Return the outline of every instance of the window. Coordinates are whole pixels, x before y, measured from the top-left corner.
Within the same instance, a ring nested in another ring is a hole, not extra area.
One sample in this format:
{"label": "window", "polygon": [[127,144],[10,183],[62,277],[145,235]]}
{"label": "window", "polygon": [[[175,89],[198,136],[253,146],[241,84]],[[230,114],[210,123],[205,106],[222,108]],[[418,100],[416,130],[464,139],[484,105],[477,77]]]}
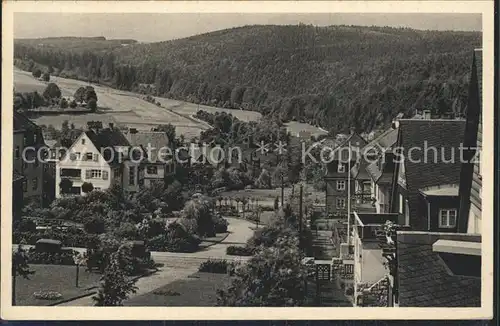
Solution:
{"label": "window", "polygon": [[15,151],[15,157],[16,159],[20,158],[20,150],[19,146],[16,146]]}
{"label": "window", "polygon": [[343,198],[337,198],[336,203],[336,205],[337,209],[341,209],[345,208],[345,199]]}
{"label": "window", "polygon": [[27,192],[27,180],[23,180],[23,185],[22,183],[23,191],[23,192]]}
{"label": "window", "polygon": [[408,227],[410,224],[410,216],[408,200],[405,200],[404,212],[405,216],[405,222]]}
{"label": "window", "polygon": [[404,213],[404,204],[403,197],[400,193],[399,198],[399,213],[402,214]]}
{"label": "window", "polygon": [[93,169],[91,170],[86,170],[86,179],[101,179],[103,176],[102,170],[99,170]]}
{"label": "window", "polygon": [[336,184],[337,184],[337,190],[341,190],[341,191],[345,190],[346,184],[347,183],[343,180],[338,180]]}
{"label": "window", "polygon": [[27,137],[25,134],[23,137],[23,145],[26,146],[27,146],[28,140],[27,142]]}
{"label": "window", "polygon": [[108,171],[103,171],[102,176],[103,180],[107,180],[109,179],[109,175]]}
{"label": "window", "polygon": [[81,143],[82,144],[84,145],[85,143],[85,138],[82,138]]}
{"label": "window", "polygon": [[32,181],[32,188],[33,190],[37,190],[38,186],[38,180],[37,178],[33,178]]}
{"label": "window", "polygon": [[65,168],[67,169],[61,169],[60,172],[60,176],[63,177],[77,178],[81,178],[81,170],[79,169],[71,169]]}
{"label": "window", "polygon": [[88,160],[93,160],[93,153],[89,152],[87,152],[85,156],[85,159]]}
{"label": "window", "polygon": [[150,174],[157,174],[158,172],[157,166],[156,166],[150,165],[152,166],[147,166],[147,173]]}
{"label": "window", "polygon": [[79,160],[81,156],[81,153],[79,152],[75,152],[77,153],[74,153],[77,160]]}
{"label": "window", "polygon": [[130,167],[129,170],[129,185],[135,185],[135,167]]}
{"label": "window", "polygon": [[439,221],[439,227],[448,228],[450,228],[455,227],[456,223],[457,212],[456,209],[442,209],[440,210]]}
{"label": "window", "polygon": [[93,161],[97,162],[98,160],[98,156],[99,158],[98,154],[93,154]]}
{"label": "window", "polygon": [[119,169],[115,169],[114,172],[114,177],[115,179],[119,179],[120,177],[120,171]]}
{"label": "window", "polygon": [[338,173],[344,173],[345,171],[345,165],[343,164],[339,164],[338,167]]}

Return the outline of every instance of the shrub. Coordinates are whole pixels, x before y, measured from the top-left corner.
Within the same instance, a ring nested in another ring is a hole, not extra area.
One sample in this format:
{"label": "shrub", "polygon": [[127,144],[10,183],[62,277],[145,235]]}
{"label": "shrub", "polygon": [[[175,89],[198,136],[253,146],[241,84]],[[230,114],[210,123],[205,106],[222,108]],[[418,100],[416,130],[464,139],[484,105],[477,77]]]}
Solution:
{"label": "shrub", "polygon": [[247,241],[247,246],[253,248],[260,247],[258,246],[270,247],[274,244],[279,235],[281,234],[282,230],[278,228],[270,226],[267,226],[261,229],[256,230],[252,237]]}
{"label": "shrub", "polygon": [[93,234],[100,234],[105,232],[105,223],[103,219],[99,217],[93,217],[83,225],[86,232]]}
{"label": "shrub", "polygon": [[233,264],[234,263],[231,263],[226,260],[212,260],[210,259],[200,264],[199,268],[199,272],[217,273],[224,274],[228,273],[231,268],[232,268]]}
{"label": "shrub", "polygon": [[139,235],[139,232],[135,225],[129,222],[124,222],[126,223],[121,223],[119,227],[118,228],[114,230],[114,234],[118,237],[120,238],[131,239],[138,239]]}
{"label": "shrub", "polygon": [[254,253],[254,249],[252,248],[241,246],[229,246],[228,248],[227,246],[226,253],[227,255],[246,256],[252,256]]}
{"label": "shrub", "polygon": [[73,257],[77,252],[73,250],[63,251],[59,253],[42,252],[38,252],[31,248],[28,252],[28,262],[31,264],[40,264],[63,265],[74,265]]}
{"label": "shrub", "polygon": [[199,249],[200,239],[196,236],[188,232],[177,222],[172,222],[167,228],[166,233],[154,237],[149,240],[149,246],[150,250],[164,251],[181,252],[194,252]]}
{"label": "shrub", "polygon": [[22,218],[14,225],[14,229],[20,232],[35,232],[36,230],[36,224],[32,219]]}
{"label": "shrub", "polygon": [[227,232],[229,223],[228,222],[227,220],[219,216],[218,216],[214,218],[215,232],[218,233],[223,233]]}
{"label": "shrub", "polygon": [[37,78],[41,77],[42,72],[41,71],[39,68],[34,68],[32,72],[33,77]]}

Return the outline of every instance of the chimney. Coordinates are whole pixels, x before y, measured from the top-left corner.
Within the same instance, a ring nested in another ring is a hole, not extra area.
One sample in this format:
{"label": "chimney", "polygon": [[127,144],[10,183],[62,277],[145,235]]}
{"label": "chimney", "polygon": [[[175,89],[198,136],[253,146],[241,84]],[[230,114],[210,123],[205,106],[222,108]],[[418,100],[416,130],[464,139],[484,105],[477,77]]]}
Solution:
{"label": "chimney", "polygon": [[430,110],[424,110],[423,113],[423,118],[426,119],[431,119],[431,114]]}

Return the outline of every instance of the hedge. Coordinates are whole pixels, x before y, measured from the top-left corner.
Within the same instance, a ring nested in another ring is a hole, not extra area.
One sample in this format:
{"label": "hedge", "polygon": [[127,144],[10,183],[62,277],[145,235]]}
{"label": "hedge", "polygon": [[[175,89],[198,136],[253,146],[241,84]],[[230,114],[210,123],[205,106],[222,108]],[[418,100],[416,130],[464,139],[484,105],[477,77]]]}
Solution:
{"label": "hedge", "polygon": [[60,240],[64,246],[69,247],[86,247],[90,243],[97,243],[97,235],[86,234],[82,232],[83,233],[73,233],[67,230],[56,232],[49,230],[39,230],[41,231],[29,232],[25,232],[13,231],[13,243],[22,244],[35,245],[37,240],[45,238]]}
{"label": "hedge", "polygon": [[43,252],[38,252],[32,247],[27,254],[29,264],[39,264],[62,265],[75,265],[73,257],[77,252],[72,250],[68,251],[64,251],[59,253]]}
{"label": "hedge", "polygon": [[222,274],[226,274],[232,266],[233,264],[225,260],[212,260],[210,259],[200,264],[199,268],[199,272],[217,273]]}
{"label": "hedge", "polygon": [[252,256],[254,253],[254,249],[248,247],[238,246],[229,246],[228,248],[227,246],[226,253],[227,255],[246,256]]}

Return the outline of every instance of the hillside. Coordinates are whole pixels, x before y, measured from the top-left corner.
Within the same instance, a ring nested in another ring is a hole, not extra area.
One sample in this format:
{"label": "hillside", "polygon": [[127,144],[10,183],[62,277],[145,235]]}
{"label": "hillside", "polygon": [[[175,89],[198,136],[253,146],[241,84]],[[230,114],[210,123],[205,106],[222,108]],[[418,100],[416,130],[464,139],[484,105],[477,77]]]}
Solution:
{"label": "hillside", "polygon": [[414,110],[424,108],[442,112],[450,111],[463,112],[465,108],[468,79],[473,49],[481,46],[481,34],[472,32],[453,32],[419,31],[403,28],[341,26],[317,27],[304,25],[288,26],[261,25],[229,29],[171,41],[123,46],[116,41],[83,39],[78,47],[78,39],[58,40],[48,39],[15,41],[16,65],[28,71],[34,65],[53,68],[55,74],[71,78],[88,79],[125,90],[146,91],[160,96],[223,107],[245,108],[278,117],[283,120],[295,120],[319,125],[334,132],[344,131],[352,126],[365,131],[387,123],[400,111],[412,115]]}

